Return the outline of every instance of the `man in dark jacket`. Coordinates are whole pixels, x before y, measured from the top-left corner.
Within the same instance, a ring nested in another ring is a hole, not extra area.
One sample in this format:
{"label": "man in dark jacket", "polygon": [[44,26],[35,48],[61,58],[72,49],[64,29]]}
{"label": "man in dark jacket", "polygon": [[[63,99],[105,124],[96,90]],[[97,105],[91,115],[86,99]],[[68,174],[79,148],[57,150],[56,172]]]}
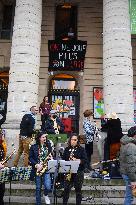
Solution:
{"label": "man in dark jacket", "polygon": [[45,122],[42,127],[42,130],[49,134],[56,134],[63,133],[64,131],[64,126],[61,120],[57,115],[55,111],[56,110],[51,110],[50,114],[50,118],[49,116],[48,118]]}
{"label": "man in dark jacket", "polygon": [[35,115],[37,114],[38,110],[36,106],[32,106],[30,109],[30,113],[24,115],[21,122],[20,127],[19,144],[19,148],[16,156],[14,162],[14,166],[17,166],[19,161],[20,157],[24,151],[24,166],[27,167],[28,165],[29,148],[29,144],[31,143],[32,139],[31,139],[35,126]]}
{"label": "man in dark jacket", "polygon": [[69,194],[73,184],[76,192],[76,205],[80,205],[82,200],[82,195],[81,191],[83,183],[84,177],[84,170],[87,166],[87,156],[86,152],[84,148],[80,146],[79,142],[78,137],[76,134],[72,134],[70,138],[69,137],[68,147],[64,150],[63,159],[67,161],[74,160],[72,161],[79,160],[80,162],[79,167],[77,173],[75,174],[71,174],[71,178],[70,179],[66,177],[66,179],[64,185],[64,186],[63,205],[67,205],[68,204]]}
{"label": "man in dark jacket", "polygon": [[133,201],[132,188],[132,186],[136,188],[136,125],[135,127],[131,127],[128,131],[128,135],[124,135],[121,139],[120,159],[120,171],[124,180],[126,184],[126,189],[124,205],[131,205]]}

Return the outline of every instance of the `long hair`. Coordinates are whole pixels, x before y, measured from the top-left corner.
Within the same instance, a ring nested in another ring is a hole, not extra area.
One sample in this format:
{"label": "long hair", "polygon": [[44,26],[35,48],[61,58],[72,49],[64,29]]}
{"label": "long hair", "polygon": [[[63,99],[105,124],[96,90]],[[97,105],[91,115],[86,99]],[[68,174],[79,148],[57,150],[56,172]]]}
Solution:
{"label": "long hair", "polygon": [[68,147],[72,146],[71,145],[71,138],[74,136],[76,136],[78,140],[77,143],[78,148],[80,145],[79,137],[76,133],[72,133],[69,138],[68,141]]}
{"label": "long hair", "polygon": [[85,110],[83,114],[85,116],[83,117],[88,117],[93,115],[93,111],[92,113],[91,109],[86,109],[88,110]]}
{"label": "long hair", "polygon": [[40,145],[40,140],[41,136],[46,134],[46,145],[47,143],[47,134],[43,131],[39,131],[36,136],[36,144]]}
{"label": "long hair", "polygon": [[45,104],[45,98],[49,96],[44,96],[42,103],[40,105],[41,108],[44,108]]}

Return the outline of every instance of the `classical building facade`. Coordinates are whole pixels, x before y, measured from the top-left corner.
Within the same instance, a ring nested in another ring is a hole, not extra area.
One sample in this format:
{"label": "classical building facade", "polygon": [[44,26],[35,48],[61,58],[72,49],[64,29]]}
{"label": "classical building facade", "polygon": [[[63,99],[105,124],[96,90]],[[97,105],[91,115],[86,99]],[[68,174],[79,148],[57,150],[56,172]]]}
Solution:
{"label": "classical building facade", "polygon": [[[58,0],[15,0],[2,0],[0,4],[1,37],[0,42],[0,66],[2,71],[8,71],[9,82],[8,85],[7,111],[5,124],[2,126],[6,128],[8,140],[16,141],[16,136],[19,132],[19,124],[23,114],[27,112],[32,105],[39,105],[45,95],[49,95],[53,104],[58,98],[66,102],[71,103],[71,115],[73,115],[74,128],[77,132],[82,133],[82,125],[83,111],[86,109],[94,109],[94,100],[93,96],[94,88],[103,88],[104,107],[105,113],[116,112],[121,120],[123,129],[126,130],[134,123],[134,108],[133,89],[136,84],[136,65],[135,61],[136,51],[135,36],[131,35],[130,27],[129,6],[128,0],[72,0],[68,1]],[[48,40],[54,40],[63,39],[74,35],[75,40],[86,41],[87,45],[84,65],[84,69],[76,70],[62,69],[48,71],[49,61]],[[4,9],[7,5],[11,10],[12,7],[11,17],[10,32],[9,39],[4,39],[7,34],[3,27]],[[62,27],[68,35],[63,35]],[[64,118],[67,118],[67,112],[64,112]],[[74,29],[67,32],[68,27]]]}

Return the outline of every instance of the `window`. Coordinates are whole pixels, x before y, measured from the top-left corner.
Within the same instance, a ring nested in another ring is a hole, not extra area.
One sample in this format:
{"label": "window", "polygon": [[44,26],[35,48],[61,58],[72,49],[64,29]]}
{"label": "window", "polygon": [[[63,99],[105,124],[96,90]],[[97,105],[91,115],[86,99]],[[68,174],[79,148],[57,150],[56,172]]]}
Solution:
{"label": "window", "polygon": [[11,34],[11,30],[12,20],[13,6],[11,5],[4,5],[3,10],[2,26],[1,31],[1,38],[4,39],[10,39]]}
{"label": "window", "polygon": [[75,40],[77,37],[77,8],[76,6],[72,6],[69,8],[64,7],[63,5],[60,5],[56,7],[56,14],[55,31],[55,39],[58,40],[71,40],[71,39]]}
{"label": "window", "polygon": [[53,89],[65,89],[74,90],[75,86],[75,81],[71,80],[63,80],[60,79],[56,80],[52,80],[52,85]]}
{"label": "window", "polygon": [[71,76],[66,74],[59,74],[55,76],[51,81],[51,89],[60,89],[75,90],[76,88],[76,82],[74,78],[74,77]]}

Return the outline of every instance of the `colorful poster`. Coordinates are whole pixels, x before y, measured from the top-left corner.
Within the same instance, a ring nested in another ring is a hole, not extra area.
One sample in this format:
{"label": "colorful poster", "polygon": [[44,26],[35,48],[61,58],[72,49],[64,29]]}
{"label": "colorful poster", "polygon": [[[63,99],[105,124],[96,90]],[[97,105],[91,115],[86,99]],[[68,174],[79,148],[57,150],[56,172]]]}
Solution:
{"label": "colorful poster", "polygon": [[[98,119],[103,117],[104,115],[104,104],[103,93],[103,89],[101,88],[97,88],[99,87],[93,89],[93,104],[94,112],[93,110],[94,114],[94,118],[97,118]],[[134,106],[134,120],[136,123],[136,89],[133,90]]]}
{"label": "colorful poster", "polygon": [[57,112],[60,118],[61,117],[68,118],[70,114],[71,115],[75,115],[75,106],[72,100],[64,100],[57,98],[52,104],[52,108],[57,111]]}
{"label": "colorful poster", "polygon": [[93,104],[94,112],[93,110],[94,115],[95,116],[93,117],[98,119],[103,117],[105,113],[104,112],[104,104],[103,93],[103,89],[101,88],[97,88],[99,87],[93,89]]}
{"label": "colorful poster", "polygon": [[129,8],[130,12],[130,16],[131,30],[131,34],[136,34],[136,0],[130,0],[130,10]]}

